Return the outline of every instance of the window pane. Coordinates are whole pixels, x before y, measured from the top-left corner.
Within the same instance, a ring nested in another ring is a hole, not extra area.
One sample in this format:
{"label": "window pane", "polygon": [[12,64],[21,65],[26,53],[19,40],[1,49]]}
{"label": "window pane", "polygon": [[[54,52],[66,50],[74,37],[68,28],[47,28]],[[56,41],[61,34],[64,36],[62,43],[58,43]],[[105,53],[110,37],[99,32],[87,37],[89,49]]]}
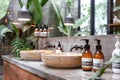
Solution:
{"label": "window pane", "polygon": [[95,35],[106,35],[107,34],[107,30],[105,24],[107,24],[107,0],[95,0]]}
{"label": "window pane", "polygon": [[[90,1],[92,0],[81,0],[81,20],[82,18],[83,20],[83,25],[82,23],[80,27],[81,35],[81,36],[88,35],[90,35]],[[83,18],[84,18],[85,19],[83,19]]]}

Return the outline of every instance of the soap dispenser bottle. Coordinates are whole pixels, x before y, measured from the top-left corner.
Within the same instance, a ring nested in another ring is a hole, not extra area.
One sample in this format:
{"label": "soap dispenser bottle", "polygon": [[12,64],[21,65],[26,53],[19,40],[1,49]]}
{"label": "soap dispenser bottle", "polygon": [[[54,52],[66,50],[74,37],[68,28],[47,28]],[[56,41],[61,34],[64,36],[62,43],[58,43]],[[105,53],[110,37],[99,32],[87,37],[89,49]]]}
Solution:
{"label": "soap dispenser bottle", "polygon": [[41,24],[40,26],[39,31],[39,35],[41,39],[43,35],[43,28]]}
{"label": "soap dispenser bottle", "polygon": [[[112,53],[112,57],[118,55],[116,56],[120,56],[120,45],[119,36],[114,37],[117,39],[116,43],[115,44],[115,48]],[[112,69],[114,73],[120,73],[120,60],[114,60],[114,62],[112,64]]]}
{"label": "soap dispenser bottle", "polygon": [[82,54],[82,69],[85,71],[91,71],[92,69],[93,59],[92,61],[93,56],[92,58],[92,52],[90,51],[90,47],[89,43],[88,45],[89,41],[88,39],[81,39],[83,40],[87,43],[84,45],[84,52]]}
{"label": "soap dispenser bottle", "polygon": [[38,28],[35,28],[34,32],[34,36],[35,38],[39,38],[39,32]]}
{"label": "soap dispenser bottle", "polygon": [[102,45],[101,47],[100,40],[99,39],[95,39],[96,42],[97,40],[96,51],[93,56],[93,71],[95,71],[99,70],[102,66],[104,62],[104,55],[102,51],[101,52],[102,48]]}
{"label": "soap dispenser bottle", "polygon": [[43,31],[42,36],[45,38],[49,37],[48,36],[48,26],[47,25],[43,25]]}
{"label": "soap dispenser bottle", "polygon": [[61,43],[59,41],[57,44],[56,53],[60,53],[64,51],[63,50],[61,46]]}

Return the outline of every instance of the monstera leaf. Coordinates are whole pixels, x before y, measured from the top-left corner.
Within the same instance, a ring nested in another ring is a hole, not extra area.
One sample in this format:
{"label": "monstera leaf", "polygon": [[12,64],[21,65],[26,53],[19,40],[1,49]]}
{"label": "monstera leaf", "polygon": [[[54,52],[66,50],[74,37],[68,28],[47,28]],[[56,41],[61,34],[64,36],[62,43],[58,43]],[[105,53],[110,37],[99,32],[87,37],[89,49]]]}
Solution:
{"label": "monstera leaf", "polygon": [[9,6],[10,0],[0,0],[0,21],[6,14]]}

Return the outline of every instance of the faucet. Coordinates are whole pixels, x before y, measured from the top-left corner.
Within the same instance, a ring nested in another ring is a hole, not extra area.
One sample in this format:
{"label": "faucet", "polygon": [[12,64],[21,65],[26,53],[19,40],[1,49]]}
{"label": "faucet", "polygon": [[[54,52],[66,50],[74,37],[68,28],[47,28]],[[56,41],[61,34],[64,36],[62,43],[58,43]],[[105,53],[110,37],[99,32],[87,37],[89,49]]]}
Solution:
{"label": "faucet", "polygon": [[42,49],[54,48],[55,48],[55,45],[47,45]]}
{"label": "faucet", "polygon": [[70,49],[71,53],[73,49],[78,50],[78,49],[82,50],[83,48],[83,46],[81,44],[80,46],[76,45],[74,46]]}

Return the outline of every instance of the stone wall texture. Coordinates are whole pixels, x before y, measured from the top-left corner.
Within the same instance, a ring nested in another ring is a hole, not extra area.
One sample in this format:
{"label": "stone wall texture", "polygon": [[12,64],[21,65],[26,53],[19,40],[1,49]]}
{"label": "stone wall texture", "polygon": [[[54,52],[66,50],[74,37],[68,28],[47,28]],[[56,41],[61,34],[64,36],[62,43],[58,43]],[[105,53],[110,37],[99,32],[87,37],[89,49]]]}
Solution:
{"label": "stone wall texture", "polygon": [[118,36],[120,35],[102,35],[100,36],[86,36],[72,37],[55,37],[44,39],[39,39],[39,48],[41,48],[46,45],[48,45],[48,43],[51,45],[56,45],[57,42],[60,41],[63,49],[66,53],[66,51],[69,52],[72,46],[76,45],[81,46],[79,45],[84,45],[85,43],[86,42],[80,40],[83,39],[89,39],[90,49],[93,54],[94,54],[95,50],[96,52],[95,48],[97,43],[95,43],[97,42],[93,40],[95,39],[100,39],[101,41],[102,48],[102,52],[103,52],[105,57],[105,61],[109,60],[110,59],[112,55],[112,51],[114,50],[115,46],[116,39],[113,37]]}

